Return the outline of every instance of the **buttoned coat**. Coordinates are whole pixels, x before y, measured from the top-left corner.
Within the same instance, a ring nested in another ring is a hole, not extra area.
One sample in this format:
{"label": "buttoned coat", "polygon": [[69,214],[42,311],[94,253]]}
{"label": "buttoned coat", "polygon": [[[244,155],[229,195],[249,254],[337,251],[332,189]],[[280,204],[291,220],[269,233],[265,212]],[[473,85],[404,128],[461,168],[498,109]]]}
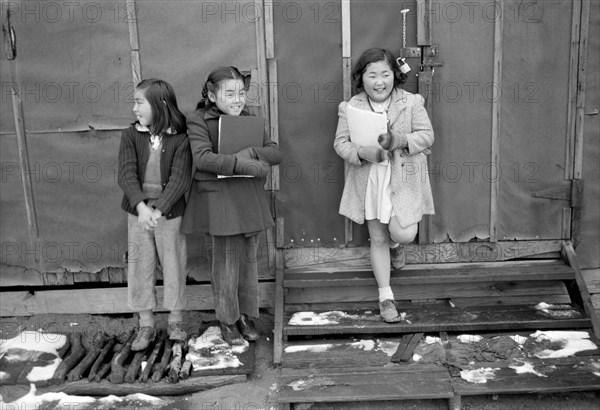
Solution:
{"label": "buttoned coat", "polygon": [[[435,213],[429,178],[426,154],[430,154],[429,147],[434,143],[434,135],[430,120],[424,107],[424,100],[422,96],[397,88],[392,91],[391,100],[387,114],[390,125],[390,133],[395,142],[402,141],[401,147],[391,151],[391,201],[394,212],[401,226],[405,227],[419,222],[424,214],[431,214]],[[359,224],[363,224],[365,220],[365,200],[367,183],[372,163],[359,158],[358,154],[359,146],[352,142],[349,133],[346,111],[347,104],[360,109],[371,110],[367,95],[364,91],[351,98],[349,102],[341,102],[338,109],[339,120],[334,143],[335,152],[345,161],[345,184],[338,212]]]}

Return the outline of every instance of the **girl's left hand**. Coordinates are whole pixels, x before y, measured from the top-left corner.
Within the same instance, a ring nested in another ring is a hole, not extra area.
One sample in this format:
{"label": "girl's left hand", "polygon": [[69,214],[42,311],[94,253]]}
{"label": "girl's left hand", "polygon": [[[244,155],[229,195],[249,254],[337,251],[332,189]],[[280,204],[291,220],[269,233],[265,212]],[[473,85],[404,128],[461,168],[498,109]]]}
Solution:
{"label": "girl's left hand", "polygon": [[252,147],[248,147],[236,153],[236,157],[240,158],[253,159],[258,159],[258,157],[256,153]]}

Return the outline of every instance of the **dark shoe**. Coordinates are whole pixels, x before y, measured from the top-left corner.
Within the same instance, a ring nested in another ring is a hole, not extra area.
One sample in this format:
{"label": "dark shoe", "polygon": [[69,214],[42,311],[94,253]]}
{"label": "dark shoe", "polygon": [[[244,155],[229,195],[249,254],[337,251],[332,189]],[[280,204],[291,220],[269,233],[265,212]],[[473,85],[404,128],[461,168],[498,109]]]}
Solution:
{"label": "dark shoe", "polygon": [[222,334],[223,339],[230,345],[245,345],[245,340],[239,332],[236,324],[229,325],[219,322],[219,326]]}
{"label": "dark shoe", "polygon": [[170,322],[172,323],[168,323],[168,326],[167,330],[169,337],[170,340],[175,341],[180,341],[185,342],[185,341],[187,337],[187,333],[183,330],[183,326],[181,322]]}
{"label": "dark shoe", "polygon": [[139,329],[135,339],[132,343],[131,348],[132,351],[139,351],[144,350],[148,347],[149,343],[155,339],[156,335],[156,331],[153,327],[147,326]]}
{"label": "dark shoe", "polygon": [[242,314],[237,322],[237,326],[240,332],[244,338],[248,341],[255,341],[260,338],[260,334],[256,328],[252,320],[247,317],[249,316]]}

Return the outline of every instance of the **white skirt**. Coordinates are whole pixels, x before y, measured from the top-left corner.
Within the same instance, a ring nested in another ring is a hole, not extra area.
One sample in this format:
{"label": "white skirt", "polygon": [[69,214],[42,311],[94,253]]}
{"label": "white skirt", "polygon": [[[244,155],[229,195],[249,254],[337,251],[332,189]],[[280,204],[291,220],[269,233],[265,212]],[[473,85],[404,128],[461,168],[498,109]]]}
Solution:
{"label": "white skirt", "polygon": [[366,190],[365,205],[365,220],[371,220],[377,219],[382,223],[389,224],[390,220],[394,215],[391,199],[391,161],[388,161],[386,165],[375,163],[371,164]]}

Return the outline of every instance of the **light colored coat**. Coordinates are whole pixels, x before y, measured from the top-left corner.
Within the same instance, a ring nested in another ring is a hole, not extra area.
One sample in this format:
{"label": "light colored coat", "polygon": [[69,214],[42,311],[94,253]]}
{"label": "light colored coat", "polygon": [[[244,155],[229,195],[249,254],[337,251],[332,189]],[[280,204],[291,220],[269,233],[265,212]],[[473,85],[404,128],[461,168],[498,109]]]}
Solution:
{"label": "light colored coat", "polygon": [[[419,222],[424,214],[434,214],[434,208],[428,172],[426,154],[430,154],[429,147],[434,143],[434,135],[430,120],[424,107],[424,98],[397,88],[392,91],[390,106],[387,114],[390,122],[390,134],[397,144],[400,140],[403,147],[392,150],[391,167],[391,200],[394,211],[401,226],[405,227]],[[365,220],[365,200],[368,178],[371,168],[371,163],[360,159],[358,155],[359,146],[353,143],[350,139],[346,113],[346,104],[365,110],[371,110],[366,93],[362,92],[352,97],[349,102],[341,102],[338,109],[339,118],[334,145],[335,152],[345,160],[345,184],[338,212],[359,224],[363,224]]]}

